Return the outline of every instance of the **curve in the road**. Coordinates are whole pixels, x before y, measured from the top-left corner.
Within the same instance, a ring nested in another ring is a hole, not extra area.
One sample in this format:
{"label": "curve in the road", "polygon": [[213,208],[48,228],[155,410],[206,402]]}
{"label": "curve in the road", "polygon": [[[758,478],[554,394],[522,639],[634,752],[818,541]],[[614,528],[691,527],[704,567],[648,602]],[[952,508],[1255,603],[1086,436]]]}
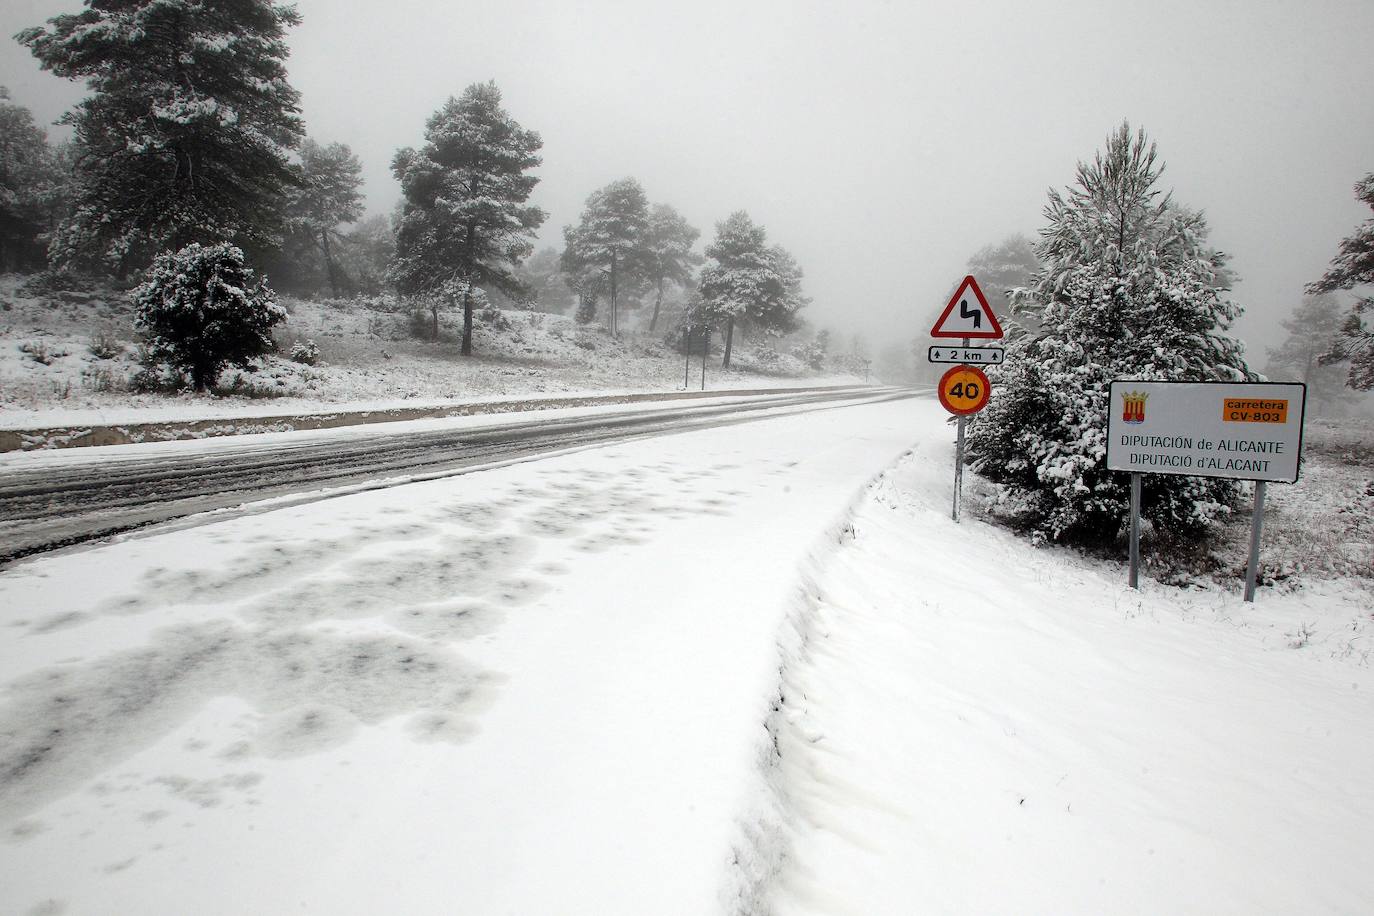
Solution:
{"label": "curve in the road", "polygon": [[0,566],[21,558],[197,514],[314,491],[314,499],[460,473],[558,451],[596,446],[629,439],[763,419],[782,411],[815,410],[917,396],[917,390],[867,392],[848,390],[761,397],[727,404],[661,406],[607,415],[514,422],[499,426],[378,435],[342,441],[329,439],[218,451],[185,456],[136,459],[120,458],[62,468],[45,468],[8,474],[0,484]]}

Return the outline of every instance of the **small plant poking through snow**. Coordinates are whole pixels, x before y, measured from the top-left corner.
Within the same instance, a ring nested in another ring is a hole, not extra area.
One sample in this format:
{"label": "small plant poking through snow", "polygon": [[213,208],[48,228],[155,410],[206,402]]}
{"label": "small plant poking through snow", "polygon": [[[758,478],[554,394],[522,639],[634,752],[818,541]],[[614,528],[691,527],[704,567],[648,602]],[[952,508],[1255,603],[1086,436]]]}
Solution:
{"label": "small plant poking through snow", "polygon": [[298,342],[293,345],[290,354],[290,360],[309,366],[315,366],[319,360],[320,354],[319,347],[312,338],[302,342]]}
{"label": "small plant poking through snow", "polygon": [[1301,621],[1296,631],[1284,634],[1290,638],[1289,646],[1294,649],[1300,649],[1308,645],[1315,632],[1315,624]]}
{"label": "small plant poking through snow", "polygon": [[93,336],[87,348],[90,354],[98,359],[111,359],[123,353],[124,347],[114,336],[107,331],[101,330]]}
{"label": "small plant poking through snow", "polygon": [[49,351],[46,345],[41,342],[36,343],[28,342],[19,345],[19,350],[35,362],[44,365],[50,365],[55,359],[66,355],[65,353]]}
{"label": "small plant poking through snow", "polygon": [[253,271],[245,265],[243,251],[227,242],[206,247],[194,242],[177,252],[160,254],[149,271],[148,280],[132,293],[136,309],[135,326],[145,337],[148,354],[153,363],[166,365],[186,376],[198,391],[211,387],[227,364],[244,367],[250,360],[274,349],[270,329],[288,316],[264,278],[255,280]]}

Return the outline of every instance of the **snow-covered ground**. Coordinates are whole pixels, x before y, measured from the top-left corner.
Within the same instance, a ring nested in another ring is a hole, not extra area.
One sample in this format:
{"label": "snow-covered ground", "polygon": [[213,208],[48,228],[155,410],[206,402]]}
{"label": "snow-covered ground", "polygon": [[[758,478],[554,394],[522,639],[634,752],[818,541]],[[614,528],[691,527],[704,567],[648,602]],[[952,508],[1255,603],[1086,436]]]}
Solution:
{"label": "snow-covered ground", "polygon": [[624,913],[716,911],[741,887],[732,859],[752,856],[760,759],[771,745],[763,725],[779,676],[776,639],[802,558],[864,483],[901,453],[915,436],[916,401],[784,417],[700,434],[671,436],[295,508],[21,564],[0,576],[6,704],[0,708],[0,811],[6,844],[0,857],[0,910],[27,911],[52,897],[73,912],[319,912]]}
{"label": "snow-covered ground", "polygon": [[[262,359],[253,372],[225,371],[220,382],[227,388],[239,377],[238,393],[220,396],[134,392],[128,385],[139,369],[132,307],[126,294],[94,286],[90,291],[41,293],[29,289],[23,276],[0,275],[0,430],[276,416],[295,414],[470,404],[517,396],[577,395],[676,390],[684,387],[684,359],[662,344],[665,325],[654,335],[640,329],[614,341],[600,327],[578,325],[570,317],[534,312],[505,311],[499,325],[478,316],[474,358],[462,358],[450,332],[455,316],[444,313],[445,336],[438,344],[414,337],[409,328],[410,314],[389,300],[283,300],[290,317],[275,333],[281,353]],[[862,382],[848,374],[812,372],[788,354],[770,368],[759,363],[753,343],[739,338],[732,370],[721,370],[718,352],[708,360],[705,383],[709,390]],[[313,341],[320,349],[320,363],[309,367],[286,358],[294,342]],[[692,366],[690,389],[701,387],[700,359]]]}
{"label": "snow-covered ground", "polygon": [[771,902],[778,913],[1368,913],[1374,897],[1374,786],[1367,776],[1374,753],[1374,589],[1368,579],[1312,579],[1282,594],[1262,589],[1254,605],[1244,604],[1237,588],[1177,589],[1144,578],[1139,594],[1125,587],[1125,566],[1087,561],[1062,550],[1031,550],[1011,534],[968,519],[958,527],[949,521],[949,450],[922,448],[872,488],[853,513],[854,537],[822,558],[811,572],[784,674],[785,705],[773,721],[781,752],[778,792],[791,817],[792,848]]}
{"label": "snow-covered ground", "polygon": [[949,522],[950,430],[933,402],[912,400],[835,409],[640,441],[248,516],[21,563],[0,576],[0,911],[23,913],[464,913],[1361,912],[1374,897],[1374,791],[1363,777],[1374,748],[1368,581],[1321,579],[1244,605],[1234,590],[1125,587],[1124,566],[1031,547],[973,517]]}

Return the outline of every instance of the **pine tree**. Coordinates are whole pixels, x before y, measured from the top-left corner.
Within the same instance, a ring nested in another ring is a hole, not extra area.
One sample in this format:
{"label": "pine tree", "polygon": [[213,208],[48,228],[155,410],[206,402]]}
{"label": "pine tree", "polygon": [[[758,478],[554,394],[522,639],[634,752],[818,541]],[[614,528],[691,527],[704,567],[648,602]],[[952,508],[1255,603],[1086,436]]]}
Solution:
{"label": "pine tree", "polygon": [[1024,235],[1012,234],[996,244],[984,247],[969,258],[965,272],[975,277],[986,295],[995,314],[1010,319],[1003,322],[1008,334],[1035,333],[1039,327],[1039,317],[1023,309],[1013,309],[1011,294],[1013,290],[1026,287],[1031,281],[1038,266],[1032,241]]}
{"label": "pine tree", "polygon": [[349,279],[360,293],[370,296],[376,296],[382,294],[387,282],[387,271],[395,252],[395,235],[389,218],[381,213],[358,220],[351,231],[339,237],[338,259],[341,263],[338,269],[341,274]]}
{"label": "pine tree", "polygon": [[[1224,333],[1239,311],[1219,285],[1224,256],[1206,246],[1207,226],[1201,214],[1176,205],[1156,187],[1162,171],[1153,142],[1123,123],[1091,163],[1079,163],[1076,184],[1063,195],[1051,190],[1036,254],[1042,264],[1022,299],[1043,318],[1039,333],[1008,341],[1006,362],[992,371],[994,392],[989,407],[975,417],[968,432],[972,467],[1002,486],[1001,513],[1030,531],[1034,539],[1099,545],[1119,534],[1128,509],[1129,475],[1105,470],[1108,385],[1113,379],[1227,381],[1251,378],[1238,342]],[[1229,512],[1239,490],[1230,480],[1166,475],[1145,475],[1142,511],[1148,525],[1181,538],[1203,535]]]}
{"label": "pine tree", "polygon": [[[472,354],[473,289],[493,288],[514,296],[522,290],[514,269],[533,251],[532,237],[545,218],[543,210],[525,204],[539,179],[527,172],[540,164],[541,139],[536,132],[524,129],[501,107],[501,93],[494,82],[471,84],[459,98],[451,98],[427,121],[425,146],[419,150],[401,149],[391,165],[403,192],[403,209],[397,225],[396,252],[390,272],[399,292],[406,295],[426,293],[436,304],[445,289],[459,293],[463,311],[462,356]],[[433,308],[433,332],[438,339],[437,304]]]}
{"label": "pine tree", "polygon": [[48,143],[45,132],[35,124],[31,113],[26,107],[12,103],[7,89],[0,87],[0,272],[40,266],[44,260],[43,243],[64,203],[66,184],[57,153]]}
{"label": "pine tree", "polygon": [[745,211],[738,211],[716,226],[716,237],[706,250],[708,262],[701,272],[699,287],[705,312],[714,326],[724,326],[725,346],[722,367],[729,369],[733,347],[733,336],[736,325],[769,333],[784,333],[795,328],[797,312],[809,301],[801,293],[802,271],[790,254],[780,246],[768,246],[765,228],[756,225]]}
{"label": "pine tree", "polygon": [[1339,303],[1329,294],[1307,295],[1282,324],[1288,335],[1279,346],[1269,349],[1266,374],[1270,379],[1302,382],[1307,385],[1306,409],[1310,415],[1322,415],[1334,405],[1345,378],[1345,368],[1338,364],[1344,360],[1329,358],[1342,331],[1343,322]]}
{"label": "pine tree", "polygon": [[531,307],[540,311],[558,314],[566,313],[573,302],[573,290],[566,284],[561,269],[559,251],[551,246],[547,246],[535,252],[522,266],[519,275],[522,285],[529,291]]}
{"label": "pine tree", "polygon": [[575,279],[579,289],[588,287],[591,273],[598,273],[605,279],[604,288],[609,300],[609,329],[613,336],[618,335],[621,296],[626,287],[645,277],[650,265],[648,203],[643,189],[635,179],[627,178],[613,182],[594,192],[588,197],[577,227],[564,227],[565,248],[562,258],[563,271]]}
{"label": "pine tree", "polygon": [[347,145],[338,142],[323,146],[307,138],[301,145],[299,183],[289,196],[288,211],[289,228],[297,243],[296,248],[318,253],[323,259],[326,277],[333,296],[340,296],[340,279],[335,254],[340,238],[339,227],[356,221],[362,214],[362,166]]}
{"label": "pine tree", "polygon": [[275,246],[281,225],[281,200],[294,179],[287,155],[303,136],[296,91],[287,83],[285,29],[300,22],[294,7],[265,0],[206,3],[201,0],[87,0],[84,12],[54,17],[46,26],[27,29],[17,36],[47,69],[64,78],[85,79],[91,94],[63,119],[74,126],[78,157],[72,212],[52,241],[51,256],[59,266],[101,262],[121,275],[148,262],[155,252],[191,243],[229,240],[260,247]]}
{"label": "pine tree", "polygon": [[211,387],[226,365],[246,366],[250,360],[275,348],[269,330],[288,316],[264,278],[258,280],[246,265],[242,250],[226,243],[204,247],[194,242],[179,251],[158,256],[148,272],[148,279],[132,292],[136,309],[135,326],[143,336],[151,361],[166,364],[186,376],[199,392]]}
{"label": "pine tree", "polygon": [[701,232],[688,224],[674,208],[666,204],[656,204],[649,213],[646,245],[648,260],[646,272],[656,291],[654,307],[649,326],[650,334],[656,329],[667,283],[674,283],[685,288],[691,282],[693,269],[703,261],[692,249]]}
{"label": "pine tree", "polygon": [[[1328,361],[1350,360],[1347,386],[1359,390],[1374,389],[1374,328],[1366,323],[1365,315],[1374,311],[1374,296],[1359,297],[1347,315],[1335,344],[1327,357]],[[1343,240],[1338,254],[1323,277],[1308,288],[1311,293],[1325,293],[1374,283],[1374,218],[1370,218],[1358,227],[1353,235]],[[1356,196],[1374,209],[1374,173],[1370,173],[1355,185]]]}

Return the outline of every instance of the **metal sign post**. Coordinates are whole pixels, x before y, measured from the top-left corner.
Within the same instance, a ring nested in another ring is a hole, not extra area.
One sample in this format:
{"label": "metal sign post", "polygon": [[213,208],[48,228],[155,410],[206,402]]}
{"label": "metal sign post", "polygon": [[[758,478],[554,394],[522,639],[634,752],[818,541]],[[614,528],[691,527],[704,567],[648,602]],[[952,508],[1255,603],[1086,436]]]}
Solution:
{"label": "metal sign post", "polygon": [[1257,584],[1266,482],[1296,483],[1299,473],[1307,386],[1301,383],[1234,382],[1174,382],[1123,379],[1110,382],[1106,464],[1107,469],[1132,473],[1130,533],[1130,586],[1138,587],[1141,476],[1145,473],[1182,475],[1254,481],[1255,495],[1244,595],[1244,601],[1253,603]]}
{"label": "metal sign post", "polygon": [[930,335],[935,338],[962,338],[962,347],[931,346],[928,350],[928,360],[933,363],[956,363],[941,378],[937,388],[938,399],[943,407],[958,418],[951,519],[959,523],[967,417],[986,407],[991,387],[986,375],[972,363],[1001,364],[1005,351],[999,347],[974,348],[969,346],[972,338],[995,340],[1003,338],[1003,330],[973,275],[964,278],[931,329]]}
{"label": "metal sign post", "polygon": [[957,418],[957,429],[952,520],[958,523],[961,496],[967,417],[983,409],[987,404],[991,387],[986,375],[977,366],[957,365],[947,371],[939,381],[937,391],[938,399],[943,407]]}
{"label": "metal sign post", "polygon": [[703,327],[703,335],[701,371],[701,390],[705,392],[706,384],[706,371],[707,357],[709,350],[710,328],[708,324]]}
{"label": "metal sign post", "polygon": [[1138,589],[1140,554],[1140,516],[1142,477],[1141,472],[1132,472],[1131,479],[1129,534],[1129,588]]}
{"label": "metal sign post", "polygon": [[688,325],[686,329],[686,336],[685,349],[686,357],[684,375],[684,391],[688,389],[690,382],[691,349],[693,333],[692,325]]}
{"label": "metal sign post", "polygon": [[965,439],[966,419],[960,416],[957,422],[956,454],[952,511],[952,520],[957,523],[959,522],[960,501],[962,482],[963,459]]}
{"label": "metal sign post", "polygon": [[1263,507],[1266,488],[1266,481],[1260,480],[1255,482],[1254,502],[1244,598],[1246,602],[1253,603],[1258,575],[1259,551],[1263,520]]}
{"label": "metal sign post", "polygon": [[[955,473],[953,493],[952,519],[955,523],[959,523],[959,515],[963,473],[966,420],[965,416],[960,415],[957,421]],[[965,349],[969,348],[970,338],[964,338],[962,344]]]}

